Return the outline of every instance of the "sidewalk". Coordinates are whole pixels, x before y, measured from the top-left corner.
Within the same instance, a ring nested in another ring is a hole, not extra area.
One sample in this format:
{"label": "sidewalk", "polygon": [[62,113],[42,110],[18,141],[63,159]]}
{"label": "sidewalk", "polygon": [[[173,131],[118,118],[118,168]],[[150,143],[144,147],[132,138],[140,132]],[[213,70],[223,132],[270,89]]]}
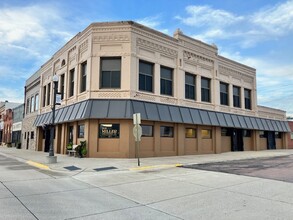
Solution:
{"label": "sidewalk", "polygon": [[140,158],[140,167],[137,166],[137,159],[133,158],[130,159],[126,158],[121,159],[111,158],[82,158],[70,157],[66,155],[56,154],[57,158],[57,164],[47,164],[47,159],[48,153],[37,151],[33,151],[21,149],[2,147],[0,147],[0,154],[10,157],[12,157],[29,164],[44,169],[49,169],[59,171],[69,171],[64,167],[69,167],[74,166],[85,172],[92,172],[96,169],[100,169],[115,168],[115,170],[132,170],[155,169],[167,167],[173,167],[182,165],[195,164],[226,161],[246,159],[292,155],[293,153],[293,149],[283,150],[250,151],[238,152],[230,152],[218,154],[192,155],[184,156],[162,157]]}

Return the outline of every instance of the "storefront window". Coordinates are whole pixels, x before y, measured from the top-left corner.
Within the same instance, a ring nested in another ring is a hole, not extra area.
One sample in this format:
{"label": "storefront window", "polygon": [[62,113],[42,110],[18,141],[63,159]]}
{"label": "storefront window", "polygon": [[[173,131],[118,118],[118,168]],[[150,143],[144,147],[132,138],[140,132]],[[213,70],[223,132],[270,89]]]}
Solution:
{"label": "storefront window", "polygon": [[141,125],[142,129],[142,136],[145,137],[153,137],[153,126],[149,125]]}
{"label": "storefront window", "polygon": [[244,130],[243,136],[246,137],[251,137],[251,130]]}
{"label": "storefront window", "polygon": [[212,133],[210,129],[204,129],[200,131],[202,132],[201,133],[202,139],[211,139],[212,137]]}
{"label": "storefront window", "polygon": [[186,131],[185,132],[186,138],[196,138],[197,136],[197,134],[196,129],[192,128],[187,128],[185,129]]}
{"label": "storefront window", "polygon": [[78,125],[78,138],[84,138],[84,124],[80,124],[82,125]]}
{"label": "storefront window", "polygon": [[160,136],[163,137],[173,137],[173,127],[165,126],[161,126],[160,129]]}
{"label": "storefront window", "polygon": [[263,131],[259,131],[259,137],[261,138],[265,138],[265,132]]}
{"label": "storefront window", "polygon": [[229,136],[228,129],[229,128],[221,128],[221,136]]}
{"label": "storefront window", "polygon": [[275,138],[279,138],[280,140],[281,136],[281,132],[275,132]]}
{"label": "storefront window", "polygon": [[120,134],[120,124],[100,124],[99,127],[99,138],[119,138]]}

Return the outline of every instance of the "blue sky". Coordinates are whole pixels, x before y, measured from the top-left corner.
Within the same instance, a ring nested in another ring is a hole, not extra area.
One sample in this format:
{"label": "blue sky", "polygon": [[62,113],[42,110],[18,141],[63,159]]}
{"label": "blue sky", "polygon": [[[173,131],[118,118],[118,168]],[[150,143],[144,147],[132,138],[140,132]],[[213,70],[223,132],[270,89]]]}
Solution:
{"label": "blue sky", "polygon": [[27,78],[39,69],[42,64],[47,60],[72,37],[93,22],[106,21],[133,20],[172,36],[174,31],[179,28],[187,35],[208,43],[215,43],[219,49],[219,54],[226,57],[256,68],[257,72],[257,82],[258,104],[270,107],[286,110],[288,115],[293,115],[293,1],[261,0],[248,1],[238,0],[205,1],[197,0],[131,0],[127,1],[111,0],[86,0],[82,1],[62,0],[55,1],[51,0],[1,0],[0,5],[0,101],[8,100],[12,102],[23,102],[24,85]]}

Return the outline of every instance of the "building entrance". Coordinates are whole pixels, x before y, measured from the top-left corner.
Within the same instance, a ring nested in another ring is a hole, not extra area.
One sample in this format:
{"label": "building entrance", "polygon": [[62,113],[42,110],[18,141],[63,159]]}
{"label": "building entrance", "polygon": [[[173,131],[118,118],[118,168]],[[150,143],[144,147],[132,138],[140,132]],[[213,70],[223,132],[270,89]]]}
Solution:
{"label": "building entrance", "polygon": [[45,131],[45,145],[44,152],[49,152],[50,146],[50,128],[46,128]]}
{"label": "building entrance", "polygon": [[242,151],[244,150],[243,143],[243,131],[242,129],[238,129],[232,128],[231,131],[231,149],[232,147],[231,151]]}
{"label": "building entrance", "polygon": [[274,131],[267,131],[267,136],[266,134],[267,138],[267,149],[276,149],[275,133]]}

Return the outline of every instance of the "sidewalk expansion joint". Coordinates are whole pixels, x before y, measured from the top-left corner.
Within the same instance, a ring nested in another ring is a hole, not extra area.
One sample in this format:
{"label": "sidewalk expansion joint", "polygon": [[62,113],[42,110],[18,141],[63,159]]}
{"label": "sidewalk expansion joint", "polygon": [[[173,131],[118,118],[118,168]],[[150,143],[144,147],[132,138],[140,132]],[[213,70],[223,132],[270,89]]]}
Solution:
{"label": "sidewalk expansion joint", "polygon": [[28,164],[35,167],[42,169],[49,170],[50,168],[46,165],[32,161],[28,160],[30,161],[25,162]]}
{"label": "sidewalk expansion joint", "polygon": [[168,168],[177,167],[181,167],[184,165],[180,164],[171,164],[167,165],[160,165],[146,166],[131,168],[129,168],[129,170],[134,171],[138,171],[152,169]]}

